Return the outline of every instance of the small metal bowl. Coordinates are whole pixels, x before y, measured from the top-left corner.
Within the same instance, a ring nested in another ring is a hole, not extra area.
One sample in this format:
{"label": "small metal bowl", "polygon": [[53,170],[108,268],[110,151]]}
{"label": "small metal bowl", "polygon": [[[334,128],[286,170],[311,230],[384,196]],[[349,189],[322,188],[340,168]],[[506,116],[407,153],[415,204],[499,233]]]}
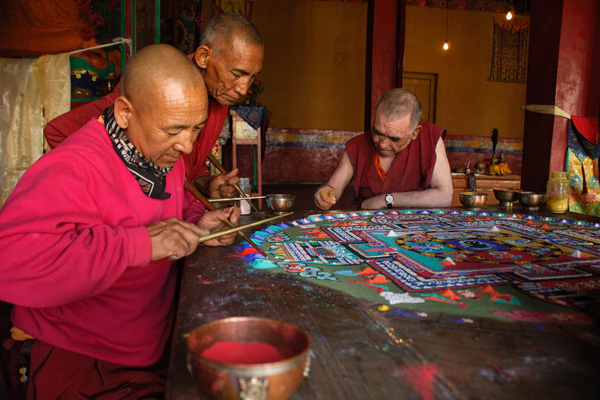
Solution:
{"label": "small metal bowl", "polygon": [[267,194],[266,197],[267,202],[267,206],[276,214],[282,214],[291,210],[294,205],[296,197],[295,195],[281,194]]}
{"label": "small metal bowl", "polygon": [[296,390],[304,378],[308,375],[310,367],[310,351],[311,339],[303,329],[285,322],[261,317],[231,317],[208,322],[192,330],[187,340],[187,368],[200,389],[212,398],[218,400],[242,400],[246,399],[281,400],[289,398]]}
{"label": "small metal bowl", "polygon": [[474,192],[463,192],[459,194],[459,200],[464,207],[471,209],[476,209],[486,205],[487,204],[488,196],[486,193]]}
{"label": "small metal bowl", "polygon": [[500,202],[500,206],[509,208],[512,207],[514,202],[518,200],[519,191],[515,190],[497,188],[493,188],[494,194],[497,200]]}
{"label": "small metal bowl", "polygon": [[545,193],[539,193],[528,191],[523,191],[525,192],[520,192],[518,196],[518,200],[521,205],[527,209],[531,210],[535,210],[539,209],[539,207],[543,205],[545,200]]}

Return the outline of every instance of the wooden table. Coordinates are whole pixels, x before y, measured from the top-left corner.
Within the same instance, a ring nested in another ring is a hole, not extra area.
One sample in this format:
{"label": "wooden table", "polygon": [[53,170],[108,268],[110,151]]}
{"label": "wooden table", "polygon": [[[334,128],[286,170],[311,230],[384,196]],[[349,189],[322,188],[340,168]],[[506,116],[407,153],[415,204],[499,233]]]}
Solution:
{"label": "wooden table", "polygon": [[[279,319],[295,324],[306,330],[312,338],[312,361],[310,374],[291,398],[311,400],[358,399],[587,399],[600,398],[600,321],[585,325],[518,322],[505,322],[491,319],[472,324],[459,324],[452,315],[441,314],[425,321],[395,313],[381,313],[375,304],[287,275],[249,268],[243,259],[232,256],[236,245],[228,247],[203,247],[187,259],[184,266],[170,365],[166,399],[206,399],[196,387],[186,368],[185,334],[204,322],[232,316],[258,316]],[[598,222],[597,218],[567,213],[564,217]],[[241,222],[250,221],[251,215]],[[293,218],[300,218],[298,211]]]}

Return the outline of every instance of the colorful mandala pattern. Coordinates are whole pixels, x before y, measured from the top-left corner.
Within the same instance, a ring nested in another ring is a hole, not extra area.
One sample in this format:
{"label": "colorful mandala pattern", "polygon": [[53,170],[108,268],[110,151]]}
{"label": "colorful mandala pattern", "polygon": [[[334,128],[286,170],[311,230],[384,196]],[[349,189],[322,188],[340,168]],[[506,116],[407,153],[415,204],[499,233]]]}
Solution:
{"label": "colorful mandala pattern", "polygon": [[[251,237],[267,255],[267,259],[249,246],[242,247],[252,267],[290,274],[373,300],[373,293],[378,301],[388,305],[411,304],[418,308],[431,302],[455,305],[464,308],[484,297],[495,303],[494,315],[516,315],[515,310],[523,304],[543,300],[543,304],[576,309],[598,310],[600,286],[600,224],[516,214],[494,214],[470,211],[416,210],[384,210],[321,214],[274,225],[254,233]],[[506,305],[507,309],[498,309],[498,303]]]}

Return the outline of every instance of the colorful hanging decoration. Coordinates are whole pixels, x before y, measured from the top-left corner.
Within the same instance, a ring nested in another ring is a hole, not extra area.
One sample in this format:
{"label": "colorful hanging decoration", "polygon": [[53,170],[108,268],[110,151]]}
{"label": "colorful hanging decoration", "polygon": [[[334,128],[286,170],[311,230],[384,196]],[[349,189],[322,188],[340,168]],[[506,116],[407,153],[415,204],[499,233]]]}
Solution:
{"label": "colorful hanging decoration", "polygon": [[508,22],[504,17],[494,17],[494,27],[492,51],[492,66],[489,80],[495,82],[518,83],[526,83],[527,63],[529,35],[529,19],[514,18]]}
{"label": "colorful hanging decoration", "polygon": [[600,177],[598,165],[600,156],[600,145],[598,141],[600,131],[599,126],[598,118],[591,118],[572,116],[569,126],[567,161],[567,170],[571,185],[569,211],[591,215],[600,216],[600,186],[599,179]]}

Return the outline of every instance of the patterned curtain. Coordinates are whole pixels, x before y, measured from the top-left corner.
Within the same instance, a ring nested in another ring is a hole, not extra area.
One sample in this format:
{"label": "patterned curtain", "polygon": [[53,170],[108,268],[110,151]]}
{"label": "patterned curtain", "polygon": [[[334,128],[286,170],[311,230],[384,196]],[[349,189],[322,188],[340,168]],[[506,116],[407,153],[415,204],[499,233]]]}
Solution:
{"label": "patterned curtain", "polygon": [[516,18],[516,17],[509,21],[502,17],[494,17],[494,27],[492,51],[492,66],[489,80],[496,82],[519,83],[526,83],[527,62],[529,33],[529,20]]}

